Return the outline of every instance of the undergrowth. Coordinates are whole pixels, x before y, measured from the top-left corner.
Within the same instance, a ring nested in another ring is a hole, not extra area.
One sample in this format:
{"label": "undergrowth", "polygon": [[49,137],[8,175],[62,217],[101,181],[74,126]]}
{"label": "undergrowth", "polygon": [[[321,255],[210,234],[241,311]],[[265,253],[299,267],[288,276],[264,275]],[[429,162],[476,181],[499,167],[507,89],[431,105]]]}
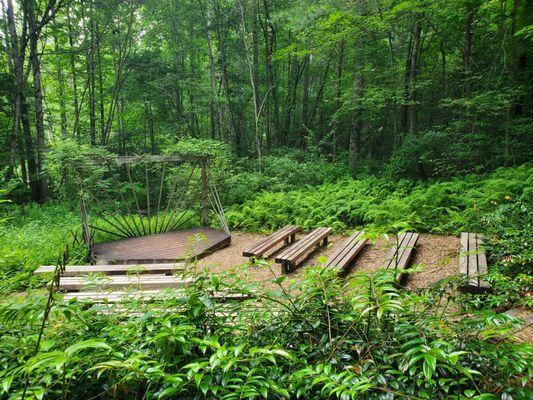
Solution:
{"label": "undergrowth", "polygon": [[521,167],[501,169],[487,176],[473,175],[446,181],[427,182],[416,182],[409,180],[394,181],[370,177],[357,180],[347,179],[314,187],[310,187],[283,192],[264,192],[240,205],[231,206],[227,214],[228,220],[232,228],[250,231],[268,231],[290,224],[297,224],[308,230],[320,226],[328,226],[338,230],[364,226],[368,229],[386,230],[391,231],[408,228],[421,232],[444,233],[458,233],[463,230],[474,230],[484,231],[484,217],[496,211],[501,204],[510,204],[520,200],[528,208],[533,200],[533,170],[530,164]]}
{"label": "undergrowth", "polygon": [[[276,281],[277,289],[271,290],[246,285],[235,276],[221,278],[197,275],[193,285],[180,292],[170,291],[154,302],[139,300],[117,305],[92,305],[56,298],[38,352],[34,350],[43,315],[44,297],[27,297],[2,302],[0,314],[0,398],[19,399],[27,382],[27,398],[68,399],[106,398],[111,399],[282,399],[287,398],[390,399],[394,398],[427,399],[439,398],[448,399],[525,399],[533,395],[525,383],[533,371],[531,345],[493,340],[518,325],[518,320],[488,311],[472,312],[469,318],[458,318],[441,290],[411,293],[396,288],[393,274],[382,270],[372,276],[363,274],[355,276],[347,287],[333,272],[320,268],[309,270],[299,283]],[[252,290],[256,297],[248,301],[217,303],[210,299],[210,292],[229,289],[245,292]]]}

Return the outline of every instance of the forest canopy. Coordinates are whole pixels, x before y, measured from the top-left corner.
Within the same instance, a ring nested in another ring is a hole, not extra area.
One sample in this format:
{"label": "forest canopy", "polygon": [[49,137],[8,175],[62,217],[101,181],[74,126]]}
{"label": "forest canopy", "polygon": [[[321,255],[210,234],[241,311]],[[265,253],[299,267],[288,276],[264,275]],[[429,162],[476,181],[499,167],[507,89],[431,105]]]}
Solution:
{"label": "forest canopy", "polygon": [[499,166],[518,165],[528,160],[532,151],[531,130],[533,126],[531,109],[532,8],[527,0],[436,0],[281,1],[273,0],[107,0],[1,0],[0,31],[0,175],[12,187],[27,190],[26,197],[42,202],[59,187],[56,177],[50,177],[46,167],[47,154],[65,139],[105,148],[116,154],[163,153],[176,142],[198,137],[224,142],[235,156],[255,159],[253,169],[261,170],[263,157],[279,147],[299,150],[346,167],[353,174],[369,173],[418,178],[441,177],[492,170]]}

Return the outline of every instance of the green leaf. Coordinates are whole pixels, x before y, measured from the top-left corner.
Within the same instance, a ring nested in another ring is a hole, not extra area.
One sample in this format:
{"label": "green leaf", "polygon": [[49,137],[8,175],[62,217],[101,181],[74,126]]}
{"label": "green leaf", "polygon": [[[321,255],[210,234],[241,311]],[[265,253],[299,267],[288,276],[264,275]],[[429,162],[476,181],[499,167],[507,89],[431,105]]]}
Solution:
{"label": "green leaf", "polygon": [[89,339],[82,341],[78,342],[70,346],[65,349],[65,354],[70,357],[80,351],[86,349],[91,348],[95,349],[97,348],[111,350],[111,348],[104,340],[100,339]]}

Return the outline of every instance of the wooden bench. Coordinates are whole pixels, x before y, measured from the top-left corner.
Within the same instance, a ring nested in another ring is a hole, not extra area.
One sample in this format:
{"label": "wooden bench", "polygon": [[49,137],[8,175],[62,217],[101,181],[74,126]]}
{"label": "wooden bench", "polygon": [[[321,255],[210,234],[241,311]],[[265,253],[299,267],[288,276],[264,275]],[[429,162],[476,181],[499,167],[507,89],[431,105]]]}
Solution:
{"label": "wooden bench", "polygon": [[82,291],[88,288],[93,288],[96,286],[104,290],[122,288],[129,288],[146,290],[151,289],[162,289],[170,287],[179,288],[192,283],[193,279],[183,279],[175,276],[155,275],[149,275],[129,276],[120,275],[108,276],[104,279],[88,277],[60,277],[59,288],[69,291]]}
{"label": "wooden bench", "polygon": [[482,239],[480,235],[475,233],[470,233],[462,232],[460,241],[461,245],[460,256],[460,273],[466,275],[468,278],[468,284],[460,288],[464,291],[476,293],[483,292],[490,290],[491,285],[479,277],[488,273],[486,254],[482,247]]}
{"label": "wooden bench", "polygon": [[281,264],[282,273],[288,273],[290,269],[295,267],[300,260],[307,254],[315,248],[315,246],[321,242],[325,245],[327,244],[329,234],[331,233],[332,228],[317,228],[294,244],[275,257],[275,261]]}
{"label": "wooden bench", "polygon": [[[75,299],[81,302],[100,303],[114,303],[132,300],[142,299],[148,301],[164,299],[170,296],[175,297],[175,296],[184,295],[184,291],[180,289],[171,291],[163,290],[141,290],[119,291],[110,291],[70,292],[63,295],[63,300],[68,301]],[[219,292],[213,292],[209,294],[210,299],[220,302],[231,301],[240,301],[250,299],[254,297],[254,293],[238,293],[221,291]]]}
{"label": "wooden bench", "polygon": [[292,225],[288,225],[274,233],[268,236],[268,237],[256,244],[248,250],[243,252],[243,256],[248,257],[259,258],[263,256],[266,252],[270,250],[283,241],[287,245],[294,242],[296,233],[301,230],[298,226]]}
{"label": "wooden bench", "polygon": [[393,269],[398,271],[396,277],[397,282],[402,282],[405,276],[404,271],[409,265],[419,238],[419,233],[406,232],[399,235],[396,243],[390,251],[387,257],[387,259],[383,267],[386,269]]}
{"label": "wooden bench", "polygon": [[[184,263],[166,263],[162,264],[120,264],[98,265],[73,265],[66,266],[61,276],[68,277],[81,276],[88,275],[92,273],[96,273],[108,275],[125,275],[132,272],[142,274],[154,274],[171,275],[176,271],[184,269]],[[56,267],[54,266],[42,266],[35,270],[34,274],[39,275],[54,272]]]}
{"label": "wooden bench", "polygon": [[332,254],[326,264],[326,268],[334,268],[339,270],[339,274],[343,274],[347,269],[350,264],[353,260],[366,244],[367,240],[364,236],[364,232],[355,232]]}

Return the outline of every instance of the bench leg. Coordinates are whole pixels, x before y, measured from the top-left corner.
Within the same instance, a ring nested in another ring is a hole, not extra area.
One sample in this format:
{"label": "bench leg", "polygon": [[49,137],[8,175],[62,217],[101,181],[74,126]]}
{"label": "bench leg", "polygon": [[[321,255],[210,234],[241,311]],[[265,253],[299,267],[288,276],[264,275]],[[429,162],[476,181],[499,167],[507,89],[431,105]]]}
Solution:
{"label": "bench leg", "polygon": [[290,243],[290,238],[288,237],[284,239],[284,244],[287,245]]}
{"label": "bench leg", "polygon": [[323,241],[323,244],[325,247],[328,243],[328,237],[325,237]]}
{"label": "bench leg", "polygon": [[288,274],[290,271],[289,264],[285,263],[281,264],[281,273],[284,274]]}
{"label": "bench leg", "polygon": [[296,239],[296,235],[294,234],[293,233],[290,237],[290,242],[293,243],[294,243]]}

